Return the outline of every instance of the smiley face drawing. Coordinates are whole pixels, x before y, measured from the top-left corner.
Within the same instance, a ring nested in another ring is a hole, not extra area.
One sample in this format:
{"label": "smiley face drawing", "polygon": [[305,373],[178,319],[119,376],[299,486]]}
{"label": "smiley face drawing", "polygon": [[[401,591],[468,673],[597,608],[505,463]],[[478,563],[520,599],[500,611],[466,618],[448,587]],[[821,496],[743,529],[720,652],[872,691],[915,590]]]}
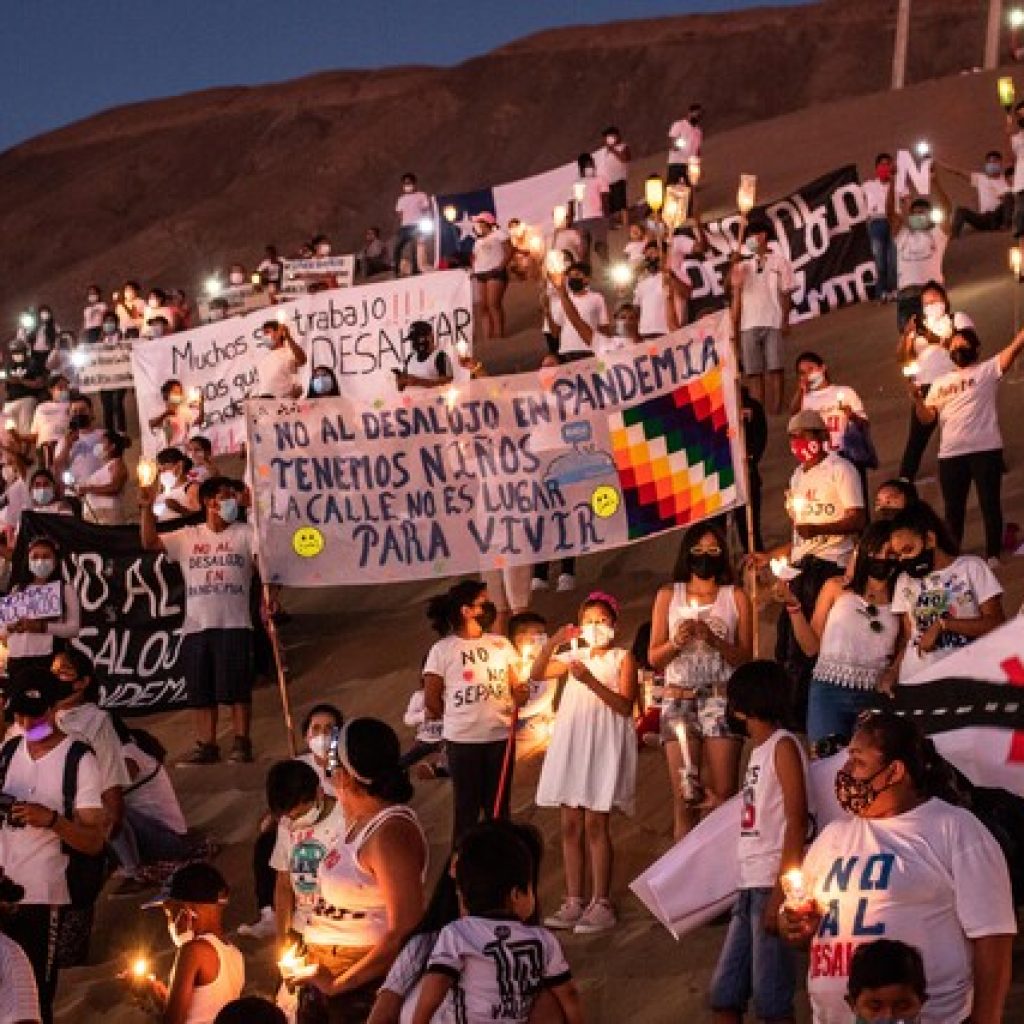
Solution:
{"label": "smiley face drawing", "polygon": [[304,526],[297,529],[293,534],[292,545],[296,554],[303,558],[313,558],[317,556],[323,551],[325,544],[324,536],[318,528],[310,526]]}
{"label": "smiley face drawing", "polygon": [[620,496],[618,491],[610,485],[599,485],[592,493],[590,502],[595,515],[601,518],[610,518],[618,511],[620,504]]}

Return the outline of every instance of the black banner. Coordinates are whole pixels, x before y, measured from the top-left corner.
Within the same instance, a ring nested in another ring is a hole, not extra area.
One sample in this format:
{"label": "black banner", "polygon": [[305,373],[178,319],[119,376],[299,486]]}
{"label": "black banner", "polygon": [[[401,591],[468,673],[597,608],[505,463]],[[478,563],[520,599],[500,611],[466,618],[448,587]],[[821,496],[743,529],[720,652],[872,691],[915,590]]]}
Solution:
{"label": "black banner", "polygon": [[97,526],[63,514],[23,513],[13,564],[15,582],[27,582],[27,546],[36,536],[50,537],[58,546],[64,580],[74,587],[81,605],[81,629],[71,643],[93,658],[101,686],[101,706],[127,716],[185,707],[185,679],[177,666],[184,613],[184,585],[179,569],[163,555],[143,551],[138,526]]}
{"label": "black banner", "polygon": [[[876,275],[867,228],[867,207],[855,165],[849,165],[821,177],[785,197],[755,208],[750,217],[763,215],[775,226],[775,247],[792,262],[797,285],[793,298],[792,322],[813,318],[841,307],[870,300]],[[722,308],[727,304],[726,287],[731,257],[740,244],[740,216],[735,214],[705,225],[709,249],[702,256],[688,257],[682,263],[683,278],[691,285],[690,309],[692,317]]]}

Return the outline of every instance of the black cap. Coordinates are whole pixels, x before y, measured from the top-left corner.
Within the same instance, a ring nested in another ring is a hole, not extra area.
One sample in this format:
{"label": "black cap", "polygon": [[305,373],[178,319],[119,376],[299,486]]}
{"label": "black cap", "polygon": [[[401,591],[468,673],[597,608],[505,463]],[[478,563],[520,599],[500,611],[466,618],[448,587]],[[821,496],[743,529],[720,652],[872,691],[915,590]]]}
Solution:
{"label": "black cap", "polygon": [[38,669],[27,675],[10,694],[7,705],[7,710],[10,714],[31,717],[38,717],[73,694],[73,685],[59,679],[46,669]]}
{"label": "black cap", "polygon": [[431,325],[428,321],[418,320],[410,324],[408,331],[408,338],[411,341],[421,338],[427,338],[431,336],[433,329]]}
{"label": "black cap", "polygon": [[160,906],[169,901],[193,904],[226,904],[228,900],[229,887],[220,872],[213,866],[204,862],[194,862],[181,867],[171,876],[158,896],[143,905],[142,909],[148,909]]}

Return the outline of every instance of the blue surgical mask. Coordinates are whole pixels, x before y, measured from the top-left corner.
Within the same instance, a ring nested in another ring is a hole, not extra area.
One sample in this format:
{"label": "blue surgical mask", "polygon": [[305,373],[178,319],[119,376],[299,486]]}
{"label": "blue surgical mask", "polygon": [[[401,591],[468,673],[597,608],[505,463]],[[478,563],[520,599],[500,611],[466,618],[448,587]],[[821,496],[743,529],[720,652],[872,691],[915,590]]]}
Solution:
{"label": "blue surgical mask", "polygon": [[996,176],[1000,175],[1002,171],[1002,167],[1000,163],[992,161],[987,161],[984,166],[985,173],[991,176]]}
{"label": "blue surgical mask", "polygon": [[908,222],[911,229],[917,231],[923,231],[928,230],[931,225],[931,221],[928,214],[920,213],[913,213],[908,218]]}
{"label": "blue surgical mask", "polygon": [[218,513],[221,519],[226,523],[232,523],[236,521],[239,511],[237,499],[233,498],[221,498],[218,503]]}
{"label": "blue surgical mask", "polygon": [[43,506],[48,505],[54,500],[54,492],[52,488],[48,487],[39,487],[32,490],[32,497],[34,502],[38,505]]}
{"label": "blue surgical mask", "polygon": [[33,576],[37,578],[49,578],[53,573],[55,566],[54,560],[49,558],[30,558],[28,562],[29,569]]}
{"label": "blue surgical mask", "polygon": [[318,376],[313,378],[312,383],[312,389],[315,394],[322,395],[327,393],[330,389],[330,379],[324,376]]}

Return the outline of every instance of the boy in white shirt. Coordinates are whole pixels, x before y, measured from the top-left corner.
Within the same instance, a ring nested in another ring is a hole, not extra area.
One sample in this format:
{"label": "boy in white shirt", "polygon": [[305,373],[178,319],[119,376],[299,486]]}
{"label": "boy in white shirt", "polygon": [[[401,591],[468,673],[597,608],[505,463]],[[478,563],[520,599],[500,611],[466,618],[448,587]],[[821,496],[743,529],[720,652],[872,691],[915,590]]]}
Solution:
{"label": "boy in white shirt", "polygon": [[597,155],[598,173],[609,182],[609,212],[611,224],[625,227],[628,220],[628,197],[627,193],[629,169],[632,157],[630,147],[622,141],[621,133],[617,127],[611,126],[604,130],[603,137],[604,145]]}
{"label": "boy in white shirt", "polygon": [[703,139],[703,130],[701,126],[703,119],[703,106],[699,103],[691,103],[686,118],[673,123],[669,130],[670,148],[668,162],[667,184],[671,185],[681,182],[690,185],[688,162],[691,157],[700,157]]}
{"label": "boy in white shirt", "polygon": [[540,991],[548,989],[559,1003],[565,1024],[582,1024],[583,1016],[579,993],[557,939],[549,930],[529,922],[535,917],[534,862],[526,843],[511,834],[504,835],[486,825],[469,831],[459,845],[454,870],[462,917],[442,929],[431,954],[412,1024],[428,1024],[453,988],[455,1005],[462,1008],[464,1020],[526,1024]]}
{"label": "boy in white shirt", "polygon": [[967,172],[936,161],[937,166],[970,184],[976,191],[978,202],[976,211],[968,207],[958,206],[954,211],[951,229],[951,239],[957,239],[967,225],[979,232],[999,231],[1009,227],[1012,219],[1012,208],[1013,200],[1009,185],[1006,180],[1001,153],[997,149],[986,152],[982,171]]}

